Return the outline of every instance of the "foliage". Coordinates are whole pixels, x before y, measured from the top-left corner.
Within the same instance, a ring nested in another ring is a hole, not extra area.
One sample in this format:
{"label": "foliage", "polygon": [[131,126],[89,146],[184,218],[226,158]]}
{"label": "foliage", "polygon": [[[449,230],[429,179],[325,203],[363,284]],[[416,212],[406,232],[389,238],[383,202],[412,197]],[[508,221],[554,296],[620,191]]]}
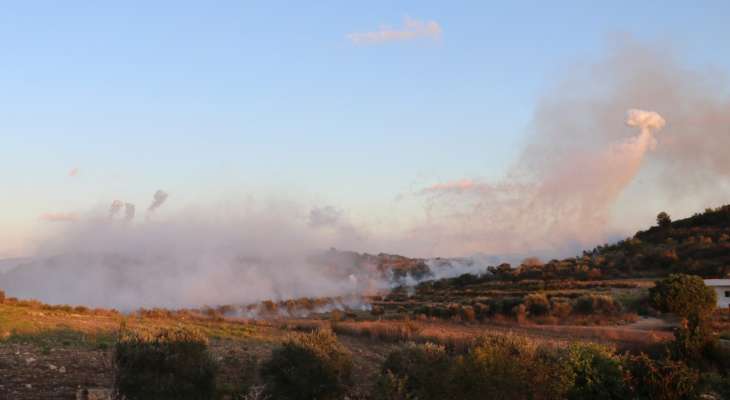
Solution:
{"label": "foliage", "polygon": [[599,399],[603,400],[614,399],[623,399],[628,397],[628,389],[624,381],[624,376],[621,361],[612,350],[604,346],[592,344],[573,344],[567,348],[564,358],[573,384],[566,397],[573,400],[584,399]]}
{"label": "foliage", "polygon": [[153,332],[128,330],[123,328],[116,346],[114,355],[115,375],[114,383],[116,392],[128,400],[145,399],[210,399],[215,390],[216,366],[208,350],[207,338],[197,331],[180,328],[163,329]]}
{"label": "foliage", "polygon": [[596,314],[613,315],[618,313],[622,310],[620,306],[610,295],[592,294],[587,294],[578,298],[574,307],[575,311],[584,314]]}
{"label": "foliage", "polygon": [[482,399],[486,398],[515,399],[533,398],[538,399],[562,399],[570,384],[569,379],[554,353],[540,348],[534,343],[523,337],[511,335],[492,335],[482,337],[467,355],[458,358],[454,366],[450,390],[452,398],[465,399]]}
{"label": "foliage", "polygon": [[663,312],[669,312],[674,313],[684,318],[697,317],[701,318],[708,315],[714,311],[717,299],[715,291],[711,288],[706,286],[701,278],[697,276],[682,274],[674,274],[657,282],[655,287],[650,290],[650,301],[653,307]]}
{"label": "foliage", "polygon": [[443,346],[428,343],[421,345],[410,343],[403,348],[390,353],[381,368],[382,373],[375,391],[382,399],[385,394],[392,395],[396,393],[404,393],[409,396],[423,400],[448,398],[449,392],[447,387],[444,383],[444,379],[448,377],[451,362]]}
{"label": "foliage", "polygon": [[656,361],[643,353],[637,356],[629,356],[626,361],[630,374],[631,384],[637,399],[668,400],[679,400],[694,399],[698,397],[699,381],[700,377],[699,372],[689,367],[683,362],[664,358]]}
{"label": "foliage", "polygon": [[335,335],[329,331],[321,330],[306,334],[294,334],[288,337],[281,346],[274,350],[270,359],[262,365],[261,374],[266,384],[267,392],[272,398],[281,399],[317,399],[324,400],[341,398],[350,384],[352,365],[351,355],[344,346],[339,343]]}
{"label": "foliage", "polygon": [[539,316],[548,314],[550,310],[550,302],[545,294],[541,293],[533,293],[526,295],[524,300],[526,308],[530,315]]}
{"label": "foliage", "polygon": [[400,377],[391,371],[387,370],[377,378],[373,393],[373,398],[376,400],[416,400],[417,398],[409,392],[407,385],[408,380],[407,377]]}

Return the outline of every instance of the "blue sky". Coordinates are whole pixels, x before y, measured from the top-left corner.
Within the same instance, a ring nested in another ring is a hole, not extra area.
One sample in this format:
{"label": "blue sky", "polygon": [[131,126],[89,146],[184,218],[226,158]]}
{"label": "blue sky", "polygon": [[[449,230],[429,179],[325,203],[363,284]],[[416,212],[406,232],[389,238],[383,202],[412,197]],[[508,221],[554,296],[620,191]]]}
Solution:
{"label": "blue sky", "polygon": [[[567,66],[599,57],[613,35],[629,34],[639,39],[669,41],[690,64],[707,65],[729,72],[730,2],[617,1],[596,5],[585,2],[439,2],[431,1],[317,2],[172,1],[120,2],[6,2],[0,11],[0,185],[0,241],[0,256],[14,253],[39,226],[38,216],[45,212],[79,212],[120,197],[144,204],[157,188],[165,188],[180,204],[211,201],[230,194],[271,194],[300,198],[313,204],[331,204],[360,216],[370,213],[387,219],[389,206],[398,195],[440,181],[469,177],[498,178],[519,153],[536,101]],[[346,38],[349,33],[378,31],[383,24],[400,30],[406,17],[437,23],[442,32],[438,41],[428,38],[357,45]],[[70,169],[78,168],[78,176],[67,176]]]}

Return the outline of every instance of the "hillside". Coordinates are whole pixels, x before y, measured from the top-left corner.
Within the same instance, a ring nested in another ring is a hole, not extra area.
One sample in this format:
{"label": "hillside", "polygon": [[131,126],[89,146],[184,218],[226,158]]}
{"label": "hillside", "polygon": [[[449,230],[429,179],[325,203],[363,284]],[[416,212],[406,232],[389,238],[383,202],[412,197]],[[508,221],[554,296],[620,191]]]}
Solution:
{"label": "hillside", "polygon": [[730,204],[714,209],[708,209],[691,217],[675,221],[665,219],[659,224],[644,231],[637,232],[634,236],[610,245],[606,244],[584,252],[581,256],[559,260],[551,260],[545,263],[535,259],[528,259],[515,269],[505,265],[488,268],[496,278],[509,279],[561,279],[652,278],[665,276],[671,273],[682,273],[693,274],[708,278],[724,278],[730,274]]}

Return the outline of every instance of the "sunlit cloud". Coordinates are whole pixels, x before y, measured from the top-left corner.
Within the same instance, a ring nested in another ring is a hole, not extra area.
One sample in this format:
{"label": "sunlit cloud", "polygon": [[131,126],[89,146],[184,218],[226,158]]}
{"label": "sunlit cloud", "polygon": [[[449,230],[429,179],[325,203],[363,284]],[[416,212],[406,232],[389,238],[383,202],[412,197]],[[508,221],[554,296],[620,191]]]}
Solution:
{"label": "sunlit cloud", "polygon": [[68,176],[73,177],[77,176],[79,172],[79,169],[77,167],[73,167],[68,173]]}
{"label": "sunlit cloud", "polygon": [[368,32],[356,32],[345,35],[353,44],[379,44],[388,42],[403,41],[408,41],[418,39],[440,40],[443,32],[441,27],[436,21],[423,21],[415,19],[409,17],[405,17],[403,26],[399,28],[393,28],[386,26],[381,26],[379,30]]}

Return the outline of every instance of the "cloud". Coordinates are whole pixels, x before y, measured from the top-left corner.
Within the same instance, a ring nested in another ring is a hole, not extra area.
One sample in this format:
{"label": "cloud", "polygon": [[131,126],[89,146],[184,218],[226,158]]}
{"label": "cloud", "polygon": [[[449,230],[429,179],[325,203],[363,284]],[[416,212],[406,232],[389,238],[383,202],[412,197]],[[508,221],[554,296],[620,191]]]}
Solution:
{"label": "cloud", "polygon": [[62,213],[43,213],[39,218],[44,221],[51,222],[72,222],[78,220],[78,215],[74,213]]}
{"label": "cloud", "polygon": [[68,176],[70,177],[74,177],[78,175],[79,171],[80,170],[76,167],[75,167],[70,170],[69,169]]}
{"label": "cloud", "polygon": [[403,28],[395,29],[383,25],[378,31],[349,33],[345,36],[354,44],[376,44],[399,41],[408,41],[418,39],[424,39],[439,40],[442,36],[442,28],[436,21],[422,21],[405,16]]}

